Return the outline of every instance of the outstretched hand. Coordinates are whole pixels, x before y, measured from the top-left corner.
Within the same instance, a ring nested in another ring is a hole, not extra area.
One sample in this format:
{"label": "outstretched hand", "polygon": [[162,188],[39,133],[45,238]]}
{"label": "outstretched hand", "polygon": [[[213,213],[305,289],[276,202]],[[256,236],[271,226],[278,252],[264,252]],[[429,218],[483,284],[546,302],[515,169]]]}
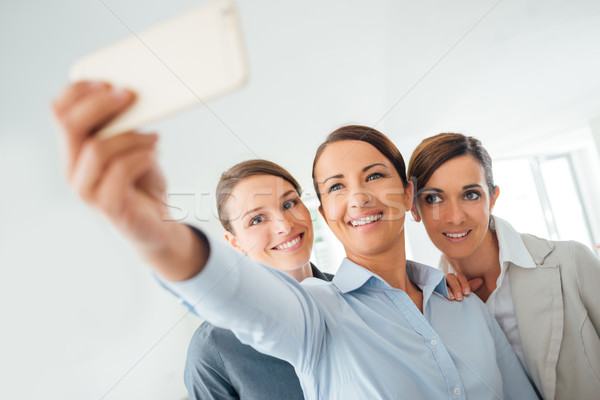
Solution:
{"label": "outstretched hand", "polygon": [[107,138],[99,138],[94,135],[99,128],[128,108],[135,100],[135,94],[124,89],[115,89],[109,84],[101,82],[77,82],[68,86],[53,104],[53,111],[63,131],[62,137],[67,178],[70,185],[83,201],[102,214],[128,239],[145,260],[151,263],[161,275],[170,280],[185,279],[197,273],[204,263],[199,247],[198,240],[186,226],[169,220],[167,207],[163,200],[166,189],[166,184],[155,157],[158,135],[130,132]]}
{"label": "outstretched hand", "polygon": [[446,281],[448,289],[449,295],[449,300],[454,300],[461,301],[463,298],[463,296],[469,296],[473,292],[479,289],[484,283],[483,279],[479,278],[475,278],[471,280],[467,280],[465,276],[461,274],[448,273],[446,276]]}

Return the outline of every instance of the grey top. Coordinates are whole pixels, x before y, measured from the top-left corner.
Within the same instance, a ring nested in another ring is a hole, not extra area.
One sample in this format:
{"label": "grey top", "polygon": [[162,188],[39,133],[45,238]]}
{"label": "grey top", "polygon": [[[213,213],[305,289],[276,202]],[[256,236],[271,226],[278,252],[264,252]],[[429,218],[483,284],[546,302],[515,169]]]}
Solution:
{"label": "grey top", "polygon": [[[240,342],[231,331],[217,327],[207,322],[203,322],[192,337],[188,351],[184,374],[184,379],[188,392],[190,400],[229,400],[233,399],[252,400],[304,400],[303,393],[294,369],[288,362],[263,354]],[[313,277],[330,281],[333,275],[324,274],[311,264]]]}

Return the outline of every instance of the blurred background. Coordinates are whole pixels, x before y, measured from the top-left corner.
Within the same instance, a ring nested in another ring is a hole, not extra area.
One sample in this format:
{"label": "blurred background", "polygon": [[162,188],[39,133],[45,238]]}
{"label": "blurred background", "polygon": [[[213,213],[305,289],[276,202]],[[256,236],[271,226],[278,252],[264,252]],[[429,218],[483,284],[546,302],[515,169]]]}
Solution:
{"label": "blurred background", "polygon": [[[161,133],[160,159],[167,176],[174,217],[200,226],[215,236],[223,236],[215,215],[214,188],[221,172],[238,161],[256,157],[272,160],[291,170],[306,190],[306,203],[316,209],[309,171],[316,148],[331,130],[348,123],[370,124],[391,137],[408,160],[414,147],[424,138],[446,130],[480,137],[494,159],[496,182],[502,188],[495,213],[506,218],[519,230],[554,239],[576,239],[598,252],[600,225],[600,2],[589,0],[457,0],[453,1],[359,0],[284,1],[250,0],[237,2],[250,70],[250,82],[237,92],[208,103],[211,108],[195,108],[147,127]],[[66,186],[56,138],[58,130],[49,110],[50,101],[66,86],[69,66],[81,56],[198,5],[203,1],[175,0],[168,2],[98,0],[59,0],[0,3],[0,264],[0,398],[47,399],[185,399],[182,375],[187,344],[199,322],[156,284],[149,271],[104,220],[85,207]],[[334,272],[341,259],[341,248],[318,218],[314,259],[325,269]],[[436,266],[438,255],[421,225],[407,218],[409,257]]]}

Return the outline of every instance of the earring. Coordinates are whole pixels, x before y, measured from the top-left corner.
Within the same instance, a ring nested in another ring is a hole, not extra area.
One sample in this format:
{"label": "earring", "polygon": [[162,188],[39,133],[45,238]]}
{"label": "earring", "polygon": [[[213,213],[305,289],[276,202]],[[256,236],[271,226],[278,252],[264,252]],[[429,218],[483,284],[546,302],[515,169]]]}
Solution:
{"label": "earring", "polygon": [[489,228],[493,234],[494,232],[495,234],[496,230],[495,223],[492,215],[490,215],[489,220]]}

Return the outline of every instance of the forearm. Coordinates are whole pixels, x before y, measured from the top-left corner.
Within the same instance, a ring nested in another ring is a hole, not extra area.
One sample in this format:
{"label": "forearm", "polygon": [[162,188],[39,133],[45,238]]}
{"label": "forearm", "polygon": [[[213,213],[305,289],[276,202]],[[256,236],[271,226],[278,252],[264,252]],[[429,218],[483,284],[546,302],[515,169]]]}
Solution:
{"label": "forearm", "polygon": [[162,278],[167,281],[174,282],[183,281],[191,278],[199,274],[205,266],[210,251],[209,246],[205,238],[201,235],[196,234],[189,226],[179,223],[170,221],[165,223],[167,227],[162,243],[161,247],[149,247],[142,245],[135,246],[141,256],[156,272]]}

